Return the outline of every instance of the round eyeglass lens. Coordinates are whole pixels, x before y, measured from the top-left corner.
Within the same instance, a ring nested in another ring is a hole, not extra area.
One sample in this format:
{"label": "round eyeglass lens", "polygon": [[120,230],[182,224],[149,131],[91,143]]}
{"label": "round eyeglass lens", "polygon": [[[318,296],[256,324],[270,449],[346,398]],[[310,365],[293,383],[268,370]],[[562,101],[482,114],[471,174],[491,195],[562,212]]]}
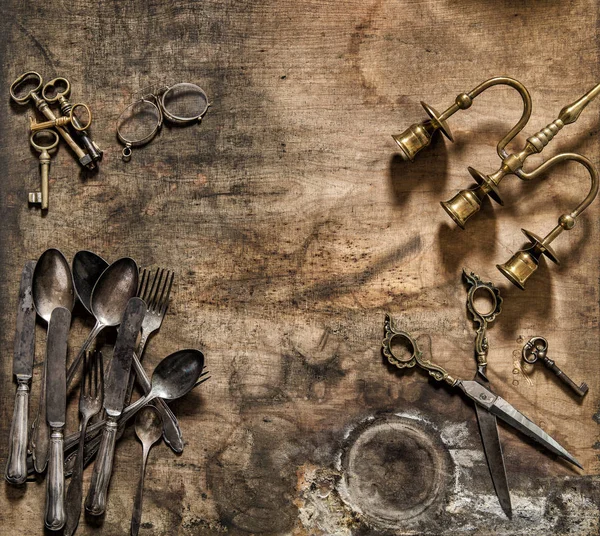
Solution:
{"label": "round eyeglass lens", "polygon": [[170,121],[185,123],[195,121],[199,119],[206,113],[209,104],[208,99],[205,93],[199,86],[189,83],[180,83],[172,86],[162,95],[161,102],[165,115]]}

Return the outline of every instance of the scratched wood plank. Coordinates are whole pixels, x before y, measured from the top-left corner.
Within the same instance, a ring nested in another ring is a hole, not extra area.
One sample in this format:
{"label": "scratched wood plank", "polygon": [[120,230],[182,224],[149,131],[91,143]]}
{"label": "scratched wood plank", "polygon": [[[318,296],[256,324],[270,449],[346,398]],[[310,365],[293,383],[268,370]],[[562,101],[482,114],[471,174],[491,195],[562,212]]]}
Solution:
{"label": "scratched wood plank", "polygon": [[[201,346],[213,379],[199,390],[172,404],[186,439],[185,453],[175,457],[164,444],[152,450],[148,469],[141,535],[263,535],[520,534],[596,534],[599,529],[599,252],[598,206],[594,205],[573,230],[555,242],[562,266],[542,265],[523,293],[508,286],[494,267],[523,245],[520,226],[543,234],[585,194],[588,178],[575,166],[562,166],[535,184],[523,184],[512,176],[502,184],[506,207],[486,206],[465,232],[455,228],[437,204],[469,184],[468,164],[484,172],[496,170],[495,144],[520,115],[520,99],[510,90],[492,89],[450,121],[457,143],[438,141],[411,166],[400,161],[390,135],[423,118],[419,99],[442,109],[459,93],[494,75],[518,77],[531,91],[535,113],[521,140],[554,119],[560,109],[598,81],[598,11],[595,2],[357,1],[251,1],[47,2],[38,6],[9,0],[2,3],[3,57],[0,86],[5,90],[0,138],[1,203],[0,368],[0,466],[4,467],[14,391],[10,373],[18,283],[22,264],[52,245],[71,258],[78,249],[90,249],[110,260],[130,254],[143,266],[164,266],[177,270],[175,294],[161,331],[150,341],[145,360],[148,371],[172,350]],[[586,472],[574,471],[502,426],[500,431],[515,511],[512,522],[503,516],[492,489],[472,408],[465,399],[433,384],[418,372],[399,374],[386,367],[380,353],[384,313],[390,310],[399,325],[430,341],[434,359],[460,377],[473,374],[473,326],[465,312],[465,290],[459,275],[464,266],[501,286],[505,308],[490,332],[490,378],[496,391],[537,422],[582,461]],[[94,112],[93,137],[106,152],[98,174],[82,173],[64,145],[52,161],[51,210],[45,218],[26,206],[26,193],[36,185],[37,160],[27,144],[27,108],[10,103],[7,88],[16,76],[33,68],[47,79],[60,75],[71,79],[74,99],[88,103]],[[190,81],[205,87],[213,105],[200,127],[168,128],[125,165],[114,132],[115,119],[137,90],[161,80]],[[130,428],[118,446],[106,518],[80,523],[79,534],[127,534],[142,450]],[[44,481],[16,489],[5,485],[0,493],[0,526],[4,535],[43,534]],[[590,395],[578,404],[544,370],[522,371],[518,356],[523,342],[537,334],[548,337],[554,360],[575,378],[589,383]],[[598,163],[598,103],[553,141],[546,154],[576,149]],[[69,341],[73,357],[93,322],[78,309]],[[38,399],[46,327],[39,324],[31,418]],[[76,429],[76,392],[70,399],[68,428]],[[108,355],[114,332],[103,339]]]}

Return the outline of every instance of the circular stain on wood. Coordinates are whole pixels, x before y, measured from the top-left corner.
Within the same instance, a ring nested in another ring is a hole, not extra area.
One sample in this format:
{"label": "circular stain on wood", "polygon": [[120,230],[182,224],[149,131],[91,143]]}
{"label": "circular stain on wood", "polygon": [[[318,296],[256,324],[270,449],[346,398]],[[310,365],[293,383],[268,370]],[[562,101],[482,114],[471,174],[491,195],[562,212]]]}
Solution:
{"label": "circular stain on wood", "polygon": [[439,432],[425,421],[394,416],[386,416],[365,422],[350,434],[341,457],[343,476],[340,493],[345,502],[355,511],[363,515],[374,524],[389,527],[408,520],[417,520],[425,511],[442,502],[449,480],[451,461],[448,451],[439,438]]}

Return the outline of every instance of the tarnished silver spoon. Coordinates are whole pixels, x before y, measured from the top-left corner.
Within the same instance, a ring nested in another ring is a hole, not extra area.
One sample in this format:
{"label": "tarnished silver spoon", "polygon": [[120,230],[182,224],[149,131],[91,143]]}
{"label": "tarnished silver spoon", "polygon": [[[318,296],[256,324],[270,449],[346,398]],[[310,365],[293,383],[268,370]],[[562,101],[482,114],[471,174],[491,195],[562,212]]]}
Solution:
{"label": "tarnished silver spoon", "polygon": [[144,480],[147,460],[150,449],[162,436],[162,419],[155,407],[149,405],[142,408],[136,417],[135,427],[136,435],[142,443],[143,447],[142,466],[132,515],[131,526],[131,536],[137,536],[138,534],[141,522]]}
{"label": "tarnished silver spoon", "polygon": [[[32,280],[32,295],[36,311],[39,316],[49,323],[53,310],[58,307],[63,307],[71,311],[74,304],[74,290],[72,276],[69,265],[63,254],[57,249],[52,248],[45,251],[37,261]],[[38,414],[32,425],[31,446],[35,471],[39,473],[44,471],[48,462],[49,430],[46,419],[46,363],[44,362],[41,384]],[[47,339],[51,338],[48,333]]]}
{"label": "tarnished silver spoon", "polygon": [[101,274],[109,267],[108,262],[98,255],[90,251],[83,250],[76,253],[72,262],[72,269],[75,291],[80,301],[87,311],[92,315],[91,300],[92,291]]}
{"label": "tarnished silver spoon", "polygon": [[138,266],[132,258],[123,258],[114,262],[101,274],[92,291],[90,303],[91,312],[96,317],[96,322],[82,346],[77,356],[69,368],[67,375],[67,387],[71,383],[84,353],[92,342],[105,327],[119,325],[128,302],[130,298],[136,296],[137,292],[139,273]]}

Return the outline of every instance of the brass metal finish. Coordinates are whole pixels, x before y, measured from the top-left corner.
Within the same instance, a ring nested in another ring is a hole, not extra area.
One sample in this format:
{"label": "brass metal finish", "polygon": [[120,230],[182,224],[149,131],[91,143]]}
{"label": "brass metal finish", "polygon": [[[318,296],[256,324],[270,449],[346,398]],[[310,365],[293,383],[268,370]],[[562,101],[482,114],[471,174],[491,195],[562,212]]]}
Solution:
{"label": "brass metal finish", "polygon": [[550,245],[563,231],[572,229],[576,223],[576,219],[591,203],[597,195],[599,186],[598,179],[598,174],[595,168],[587,158],[575,153],[564,153],[555,156],[540,166],[535,174],[542,168],[546,169],[559,162],[573,160],[583,165],[589,172],[591,180],[591,187],[586,197],[572,212],[561,215],[558,220],[558,224],[543,238],[522,228],[522,231],[528,239],[530,243],[527,247],[514,254],[506,263],[497,265],[500,272],[519,288],[524,290],[526,281],[537,270],[542,254],[555,263],[559,263],[556,255]]}
{"label": "brass metal finish", "polygon": [[[64,116],[68,116],[74,107],[67,98],[69,96],[71,87],[69,81],[65,78],[60,77],[52,80],[45,84],[42,91],[43,98],[49,103],[54,103],[57,101]],[[94,162],[98,161],[102,158],[103,152],[94,141],[92,141],[87,132],[86,129],[82,129],[77,118],[72,116],[72,123],[75,129],[76,134]],[[66,87],[63,91],[56,90],[61,84]]]}
{"label": "brass metal finish", "polygon": [[[69,111],[68,115],[62,116],[50,121],[38,123],[33,117],[30,117],[30,130],[33,132],[54,127],[61,127],[70,125],[77,131],[85,131],[92,124],[92,115],[91,111],[87,105],[83,103],[74,104]],[[85,125],[81,125],[74,113],[77,108],[84,108],[88,115],[88,120]]]}
{"label": "brass metal finish", "polygon": [[[40,167],[41,190],[38,192],[29,192],[28,199],[30,204],[39,204],[42,211],[47,210],[49,205],[49,172],[51,159],[50,152],[55,150],[59,142],[59,138],[55,131],[45,129],[34,132],[30,138],[30,143],[34,149],[40,153],[39,159]],[[53,140],[49,145],[41,145],[36,141],[36,137],[43,136],[51,136]]]}
{"label": "brass metal finish", "polygon": [[501,157],[505,147],[522,129],[529,119],[532,109],[531,98],[528,91],[523,84],[509,77],[494,77],[482,83],[469,92],[457,95],[455,102],[441,114],[421,101],[421,104],[431,119],[413,125],[401,134],[392,136],[401,148],[401,155],[404,159],[412,161],[417,153],[429,145],[435,132],[439,129],[450,141],[454,141],[446,121],[458,111],[470,108],[474,99],[485,90],[496,85],[507,85],[517,90],[523,99],[524,108],[522,116],[517,123],[498,144],[497,149],[498,153]]}
{"label": "brass metal finish", "polygon": [[591,189],[584,200],[573,212],[561,215],[557,226],[543,239],[528,231],[523,230],[530,243],[527,247],[516,253],[505,263],[496,266],[513,284],[524,290],[526,282],[538,267],[542,254],[555,262],[559,262],[549,244],[564,230],[570,230],[575,224],[576,217],[596,198],[598,191],[598,175],[596,169],[588,159],[576,153],[562,153],[554,156],[530,172],[522,169],[528,157],[541,152],[565,125],[574,123],[588,104],[600,94],[600,83],[573,103],[562,108],[557,118],[528,139],[521,150],[510,154],[506,150],[506,146],[527,124],[532,111],[531,99],[527,89],[518,81],[505,77],[495,77],[484,82],[469,92],[459,94],[452,105],[441,114],[422,103],[431,119],[414,125],[402,133],[393,137],[400,147],[402,158],[412,161],[419,151],[430,144],[435,131],[440,130],[452,141],[446,120],[458,111],[468,109],[479,94],[495,85],[508,85],[518,91],[523,100],[524,108],[520,120],[497,144],[497,153],[501,160],[501,166],[493,173],[485,174],[471,167],[467,169],[477,184],[456,193],[450,200],[441,202],[441,206],[456,224],[464,229],[467,221],[479,211],[484,201],[489,197],[498,204],[503,205],[499,189],[500,182],[508,175],[515,175],[523,180],[534,180],[560,162],[573,161],[583,165],[589,173],[592,183]]}
{"label": "brass metal finish", "polygon": [[[411,368],[417,365],[425,370],[437,381],[443,381],[454,387],[460,381],[453,377],[442,367],[424,359],[415,339],[409,333],[396,328],[390,315],[386,314],[384,325],[385,336],[382,345],[383,355],[388,359],[389,363],[399,368]],[[409,359],[396,356],[393,351],[392,344],[394,339],[404,339],[411,350]]]}
{"label": "brass metal finish", "polygon": [[[478,325],[475,341],[475,354],[477,361],[478,369],[478,373],[483,379],[487,381],[486,373],[487,361],[487,356],[489,347],[487,337],[487,328],[488,324],[494,321],[497,315],[501,312],[503,300],[500,295],[499,289],[490,282],[484,282],[473,272],[467,273],[463,268],[463,275],[469,287],[467,297],[467,308],[474,320]],[[485,312],[479,310],[475,304],[475,300],[476,294],[482,291],[487,293],[491,300],[492,306],[489,311]]]}
{"label": "brass metal finish", "polygon": [[[38,94],[43,85],[43,79],[37,72],[29,71],[21,75],[11,84],[10,91],[11,98],[16,102],[20,104],[25,104],[31,100],[39,111],[50,121],[55,121],[57,118],[51,110],[48,103]],[[56,129],[76,155],[81,165],[90,169],[95,169],[95,164],[89,154],[86,154],[73,139],[67,130],[61,126],[57,126]],[[20,97],[17,93],[18,88],[28,80],[34,80],[38,81],[36,87]]]}
{"label": "brass metal finish", "polygon": [[522,353],[522,357],[525,362],[529,364],[535,364],[540,358],[545,366],[551,370],[560,380],[579,396],[582,397],[588,392],[589,388],[586,383],[582,382],[579,386],[574,382],[557,366],[553,360],[547,357],[548,341],[543,337],[537,336],[532,338],[523,346]]}

